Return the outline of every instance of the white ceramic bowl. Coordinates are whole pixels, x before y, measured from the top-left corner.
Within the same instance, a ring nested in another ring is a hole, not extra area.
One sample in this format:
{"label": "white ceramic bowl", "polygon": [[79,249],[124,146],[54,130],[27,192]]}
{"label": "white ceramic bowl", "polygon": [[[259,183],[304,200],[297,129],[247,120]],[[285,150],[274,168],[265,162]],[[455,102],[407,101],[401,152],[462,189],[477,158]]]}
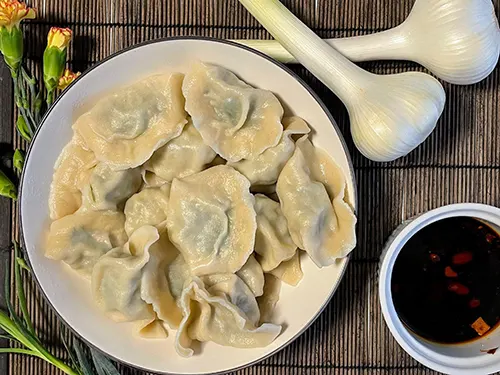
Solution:
{"label": "white ceramic bowl", "polygon": [[166,340],[147,340],[134,337],[130,323],[113,323],[96,308],[91,298],[90,286],[66,265],[45,258],[41,240],[49,225],[47,203],[54,162],[72,135],[71,125],[74,119],[105,92],[145,76],[170,70],[185,72],[189,63],[196,59],[226,67],[251,85],[270,90],[279,97],[288,113],[303,117],[313,129],[312,142],[326,150],[342,168],[347,177],[350,203],[356,207],[355,181],[349,156],[341,135],[333,119],[316,95],[290,70],[255,51],[229,42],[198,38],[174,38],[144,44],[123,51],[104,61],[84,74],[62,94],[46,116],[31,145],[23,174],[20,207],[22,231],[30,263],[40,288],[61,319],[87,342],[120,361],[139,368],[160,373],[194,374],[227,372],[257,362],[281,349],[295,339],[314,321],[330,300],[340,281],[348,261],[344,259],[333,266],[319,270],[308,257],[303,258],[304,278],[298,287],[283,286],[274,321],[286,325],[283,332],[269,347],[254,349],[240,349],[224,347],[211,343],[204,344],[201,353],[189,359],[178,357],[173,346],[174,333]]}
{"label": "white ceramic bowl", "polygon": [[401,347],[414,358],[429,368],[448,374],[459,375],[482,375],[500,371],[500,350],[493,355],[486,353],[486,351],[500,346],[500,329],[496,329],[485,337],[472,342],[463,344],[447,345],[430,342],[409,331],[398,317],[393,303],[391,289],[391,277],[395,262],[402,248],[411,237],[424,227],[434,222],[447,218],[460,216],[473,217],[488,223],[491,227],[500,232],[500,209],[492,206],[467,203],[449,205],[430,211],[402,224],[389,239],[381,257],[379,277],[379,297],[384,318],[391,332]]}

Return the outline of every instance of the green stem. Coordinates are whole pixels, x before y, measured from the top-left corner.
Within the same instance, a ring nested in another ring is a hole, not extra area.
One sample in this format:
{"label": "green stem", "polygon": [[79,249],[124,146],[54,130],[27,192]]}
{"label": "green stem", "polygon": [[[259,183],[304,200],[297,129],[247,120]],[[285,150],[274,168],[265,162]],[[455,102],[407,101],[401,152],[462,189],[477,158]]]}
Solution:
{"label": "green stem", "polygon": [[0,353],[5,353],[22,354],[34,356],[41,358],[44,358],[37,353],[27,349],[15,348],[0,348]]}
{"label": "green stem", "polygon": [[11,319],[1,310],[0,311],[0,328],[6,332],[21,343],[22,344],[27,347],[30,347],[32,344],[19,330]]}
{"label": "green stem", "polygon": [[9,68],[11,75],[12,79],[15,80],[16,80],[18,76],[18,72],[9,67]]}
{"label": "green stem", "polygon": [[37,124],[40,124],[41,118],[41,109],[43,101],[43,91],[41,88],[36,95],[34,102],[34,113]]}
{"label": "green stem", "polygon": [[49,354],[48,357],[42,354],[31,350],[19,348],[0,348],[0,354],[5,353],[21,354],[33,356],[40,358],[50,363],[61,370],[65,373],[69,375],[80,375],[79,372],[62,361]]}
{"label": "green stem", "polygon": [[46,353],[41,356],[40,358],[42,358],[49,362],[53,365],[60,369],[64,372],[69,375],[80,375],[80,373],[76,370],[61,360],[55,357],[51,354],[45,351]]}
{"label": "green stem", "polygon": [[26,90],[24,85],[24,81],[22,75],[18,77],[18,84],[20,88],[21,95],[23,107],[26,111],[27,114],[31,121],[31,128],[33,132],[35,131],[36,127],[36,122],[30,109],[30,105],[28,101]]}
{"label": "green stem", "polygon": [[[36,335],[34,328],[31,321],[27,306],[25,293],[22,285],[22,281],[21,276],[19,263],[16,262],[14,268],[15,283],[17,294],[22,315],[27,327],[28,331],[34,335]],[[14,247],[14,251],[16,259],[19,258],[19,252],[18,243],[15,241],[13,241]]]}
{"label": "green stem", "polygon": [[[15,339],[16,339],[28,349],[20,349],[19,353],[33,355],[43,359],[57,367],[69,375],[80,375],[77,371],[67,365],[61,360],[55,357],[44,348],[40,342],[37,336],[27,331],[28,330],[19,323],[21,321],[15,322],[14,312],[8,300],[7,301],[7,305],[13,317],[8,316],[0,309],[0,327]],[[19,350],[16,348],[4,349],[4,352],[12,352],[12,349]],[[7,292],[6,294],[6,298],[10,298]]]}
{"label": "green stem", "polygon": [[[24,80],[28,86],[30,91],[30,110],[33,116],[36,118],[35,107],[35,102],[37,97],[36,90],[36,80],[28,73],[24,67],[25,66],[21,66],[21,70],[22,76]],[[35,120],[35,125],[37,125],[37,123]]]}
{"label": "green stem", "polygon": [[24,108],[29,108],[27,93],[25,87],[23,83],[24,83],[22,75],[19,75],[17,79],[17,80],[20,90],[22,101]]}
{"label": "green stem", "polygon": [[53,89],[48,91],[47,92],[47,96],[46,100],[47,104],[47,108],[49,108],[52,104],[54,100],[54,98],[55,90]]}
{"label": "green stem", "polygon": [[14,78],[13,77],[14,94],[16,105],[18,108],[27,125],[30,130],[30,136],[32,137],[34,133],[34,128],[30,118],[27,115],[25,109],[22,104],[22,99],[19,92],[19,87],[18,80]]}
{"label": "green stem", "polygon": [[25,79],[29,84],[36,85],[36,81],[34,77],[26,70],[24,66],[21,66],[21,71]]}

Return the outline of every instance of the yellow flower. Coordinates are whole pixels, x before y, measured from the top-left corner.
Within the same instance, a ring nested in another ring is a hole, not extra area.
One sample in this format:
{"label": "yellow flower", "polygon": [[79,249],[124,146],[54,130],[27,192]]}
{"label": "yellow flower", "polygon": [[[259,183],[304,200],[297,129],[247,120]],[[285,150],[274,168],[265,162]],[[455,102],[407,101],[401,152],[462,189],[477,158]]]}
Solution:
{"label": "yellow flower", "polygon": [[63,90],[77,78],[82,73],[78,72],[74,73],[72,72],[68,69],[66,69],[63,75],[59,80],[58,85],[58,89]]}
{"label": "yellow flower", "polygon": [[47,48],[54,47],[58,48],[59,50],[63,50],[67,48],[71,40],[72,35],[72,31],[68,28],[53,27],[49,30]]}
{"label": "yellow flower", "polygon": [[48,98],[48,102],[51,103],[53,98],[54,91],[57,87],[60,79],[63,75],[66,63],[67,52],[67,48],[71,40],[72,32],[69,28],[61,28],[53,27],[49,30],[47,47],[44,52],[43,61],[43,67],[44,83],[49,95]]}
{"label": "yellow flower", "polygon": [[4,57],[4,59],[11,71],[12,76],[16,78],[23,54],[23,35],[18,24],[24,19],[32,19],[36,17],[36,13],[35,9],[27,7],[25,3],[14,0],[0,0],[0,51]]}
{"label": "yellow flower", "polygon": [[36,10],[27,6],[24,2],[20,2],[16,0],[0,0],[0,27],[5,27],[10,30],[14,27],[19,27],[20,22],[25,19],[34,19],[36,16]]}

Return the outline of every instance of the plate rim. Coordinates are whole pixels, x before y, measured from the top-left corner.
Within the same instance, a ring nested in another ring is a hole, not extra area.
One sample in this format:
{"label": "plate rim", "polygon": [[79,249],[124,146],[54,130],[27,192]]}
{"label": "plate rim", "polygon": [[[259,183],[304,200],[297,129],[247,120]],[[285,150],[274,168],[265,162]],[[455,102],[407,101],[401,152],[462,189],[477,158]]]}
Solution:
{"label": "plate rim", "polygon": [[[354,215],[357,215],[358,198],[357,183],[351,156],[343,135],[329,110],[313,89],[300,77],[284,64],[273,59],[269,56],[248,46],[230,40],[204,36],[173,36],[154,39],[135,44],[115,52],[106,57],[84,71],[79,77],[83,77],[115,57],[133,50],[153,44],[183,40],[196,40],[229,45],[260,56],[286,72],[300,84],[319,105],[329,120],[339,139],[346,157],[353,188],[352,195]],[[351,254],[340,260],[342,264],[338,279],[324,303],[313,317],[294,335],[287,341],[272,351],[252,361],[236,367],[215,372],[193,373],[186,373],[158,372],[117,358],[91,343],[73,328],[60,314],[47,296],[38,279],[37,274],[33,271],[31,276],[45,301],[60,321],[68,329],[79,339],[92,349],[100,352],[118,363],[143,371],[163,375],[223,375],[246,368],[261,362],[286,348],[305,332],[318,318],[322,314],[336,292],[345,274]],[[25,170],[24,167],[20,179],[18,204],[17,211],[18,215],[20,240],[22,245],[23,253],[31,269],[33,269],[29,253],[25,250],[24,231],[22,209],[23,194],[25,182]],[[75,80],[64,90],[60,94],[44,115],[32,138],[26,153],[26,161],[31,155],[33,146],[37,137],[48,117],[62,97],[70,90],[77,80]]]}

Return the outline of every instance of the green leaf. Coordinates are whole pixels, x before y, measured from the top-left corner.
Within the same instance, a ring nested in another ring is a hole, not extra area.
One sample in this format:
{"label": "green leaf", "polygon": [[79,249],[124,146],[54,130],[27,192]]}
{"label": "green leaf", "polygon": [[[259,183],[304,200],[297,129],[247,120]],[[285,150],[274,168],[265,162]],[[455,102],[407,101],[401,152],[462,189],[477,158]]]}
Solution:
{"label": "green leaf", "polygon": [[94,364],[98,375],[120,375],[118,371],[108,357],[107,357],[97,350],[90,348],[91,353]]}
{"label": "green leaf", "polygon": [[77,340],[74,341],[74,346],[75,350],[81,370],[81,372],[85,375],[95,375],[93,371],[92,367],[85,353]]}
{"label": "green leaf", "polygon": [[[22,114],[20,113],[17,118],[16,127],[19,133],[26,141],[30,142],[32,138],[31,130],[29,128],[27,124],[26,120]],[[19,107],[20,102],[17,106]]]}
{"label": "green leaf", "polygon": [[60,324],[61,331],[60,338],[61,336],[61,340],[69,356],[73,367],[82,375],[83,375],[79,368],[78,361],[74,354],[73,350],[70,349],[62,333],[62,325]]}
{"label": "green leaf", "polygon": [[31,274],[31,270],[24,259],[21,257],[16,257],[16,261],[20,267],[26,271]]}

